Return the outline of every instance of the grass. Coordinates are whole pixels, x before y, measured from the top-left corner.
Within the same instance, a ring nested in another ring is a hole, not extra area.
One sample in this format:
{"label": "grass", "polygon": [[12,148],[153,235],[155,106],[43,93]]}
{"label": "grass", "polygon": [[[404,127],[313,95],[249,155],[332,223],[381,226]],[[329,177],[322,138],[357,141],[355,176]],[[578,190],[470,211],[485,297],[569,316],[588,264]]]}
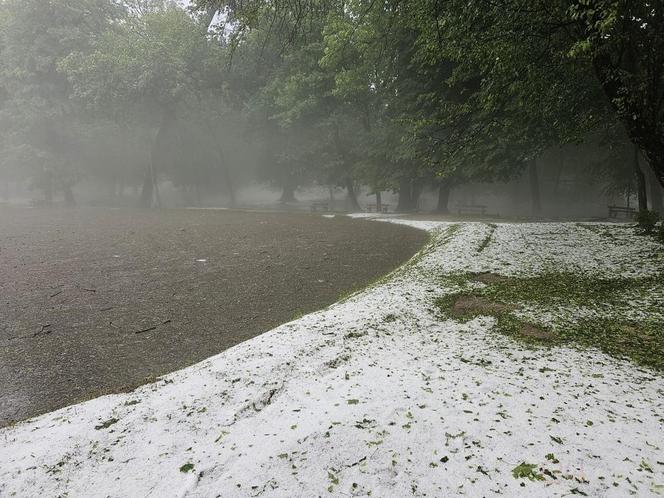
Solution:
{"label": "grass", "polygon": [[[554,272],[531,277],[498,277],[488,280],[485,275],[469,274],[453,275],[446,279],[448,286],[459,290],[438,299],[437,303],[444,317],[464,321],[480,316],[495,317],[495,330],[516,339],[536,345],[555,345],[564,344],[598,348],[608,354],[622,359],[627,358],[639,364],[664,371],[664,324],[662,304],[664,297],[664,276],[660,275],[640,278],[599,278],[563,272]],[[590,318],[574,314],[574,308],[598,311]],[[523,316],[536,316],[540,311],[553,317],[548,323]],[[638,315],[628,314],[636,309]],[[477,285],[480,280],[486,285]]]}

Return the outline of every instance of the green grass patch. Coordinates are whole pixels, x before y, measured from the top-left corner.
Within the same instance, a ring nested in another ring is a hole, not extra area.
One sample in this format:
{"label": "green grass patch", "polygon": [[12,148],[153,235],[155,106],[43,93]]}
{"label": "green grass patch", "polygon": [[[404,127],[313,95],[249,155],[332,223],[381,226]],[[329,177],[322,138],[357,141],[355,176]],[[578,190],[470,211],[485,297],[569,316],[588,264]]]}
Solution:
{"label": "green grass patch", "polygon": [[[495,330],[511,337],[536,345],[574,344],[586,347],[596,347],[608,354],[660,370],[664,370],[664,323],[661,306],[664,289],[664,276],[660,275],[640,278],[598,278],[568,273],[549,273],[531,277],[501,277],[488,274],[475,274],[453,275],[446,279],[448,286],[460,290],[437,299],[437,304],[444,318],[466,321],[481,316],[495,317]],[[517,316],[518,311],[524,306],[552,313],[554,318],[549,326]],[[598,318],[565,319],[566,311],[560,312],[561,308],[585,308],[598,310]],[[643,319],[630,319],[625,315],[632,307],[636,307]],[[611,317],[602,316],[602,310],[612,310]],[[481,281],[485,285],[479,286],[475,283]]]}

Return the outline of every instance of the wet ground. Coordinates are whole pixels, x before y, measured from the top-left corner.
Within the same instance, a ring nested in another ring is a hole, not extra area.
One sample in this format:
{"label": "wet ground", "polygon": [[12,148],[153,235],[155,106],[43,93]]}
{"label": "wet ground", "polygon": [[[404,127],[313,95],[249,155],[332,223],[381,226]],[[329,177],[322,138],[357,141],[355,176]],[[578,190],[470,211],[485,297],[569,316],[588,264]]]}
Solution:
{"label": "wet ground", "polygon": [[400,225],[302,214],[244,212],[212,210],[130,210],[94,209],[56,210],[0,208],[0,426],[103,394],[130,389],[163,374],[193,364],[303,314],[333,304],[342,293],[364,285],[386,273],[412,256],[426,240],[426,234]]}

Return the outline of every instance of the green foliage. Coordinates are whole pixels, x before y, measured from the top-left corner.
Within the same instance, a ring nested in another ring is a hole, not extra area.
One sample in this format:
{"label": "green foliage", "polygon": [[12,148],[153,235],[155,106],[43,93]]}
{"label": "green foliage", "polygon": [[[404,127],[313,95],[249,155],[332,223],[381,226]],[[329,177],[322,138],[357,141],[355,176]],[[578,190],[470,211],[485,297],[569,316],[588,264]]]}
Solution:
{"label": "green foliage", "polygon": [[[45,191],[53,187],[64,191],[88,173],[107,179],[135,175],[146,166],[145,149],[152,151],[152,164],[160,163],[159,172],[181,187],[215,184],[223,176],[222,151],[232,127],[235,147],[243,134],[262,179],[281,186],[289,198],[298,185],[313,182],[353,189],[360,182],[375,192],[392,189],[406,194],[437,183],[452,187],[466,182],[507,180],[522,174],[524,167],[551,148],[593,140],[625,127],[630,140],[644,152],[660,181],[664,184],[664,100],[660,98],[664,82],[664,25],[648,2],[513,0],[490,4],[483,0],[345,1],[198,0],[189,11],[170,1],[58,0],[8,0],[0,4],[0,80],[1,168],[24,173]],[[119,129],[142,139],[158,128],[157,140],[131,155],[114,153],[103,165],[90,166],[88,151],[116,141]],[[632,192],[633,176],[618,158],[606,159],[603,168],[588,167],[589,175],[608,177],[611,188]],[[216,9],[224,9],[225,24],[209,29]],[[140,163],[127,171],[109,164]]]}
{"label": "green foliage", "polygon": [[113,112],[118,118],[130,113],[135,116],[148,114],[148,119],[161,120],[163,110],[173,110],[178,103],[200,91],[206,83],[205,74],[209,66],[208,57],[214,57],[205,35],[205,28],[179,8],[168,5],[138,17],[130,16],[122,24],[104,32],[91,53],[72,51],[59,66],[71,82],[75,95],[93,109],[100,110],[106,115]]}
{"label": "green foliage", "polygon": [[71,88],[66,78],[58,69],[61,62],[72,52],[88,52],[96,39],[116,19],[120,12],[116,4],[105,0],[55,0],[45,3],[38,0],[10,0],[0,4],[0,112],[2,160],[0,164],[6,171],[12,169],[18,178],[32,178],[34,187],[42,189],[47,200],[51,199],[56,190],[70,192],[71,187],[83,174],[82,165],[76,161],[82,153],[79,137],[86,126],[79,111],[70,99]]}
{"label": "green foliage", "polygon": [[646,210],[642,210],[637,213],[636,218],[635,217],[639,230],[643,233],[649,235],[654,234],[657,224],[659,220],[659,215],[656,211]]}
{"label": "green foliage", "polygon": [[538,473],[537,470],[538,466],[535,464],[530,464],[523,462],[518,465],[512,470],[512,474],[515,479],[521,479],[526,478],[532,481],[545,479],[543,475]]}
{"label": "green foliage", "polygon": [[618,2],[614,0],[563,2],[510,0],[494,4],[479,0],[454,0],[446,2],[427,0],[375,2],[363,0],[313,2],[308,8],[289,0],[274,5],[258,0],[246,2],[200,0],[201,5],[227,7],[243,33],[259,26],[261,15],[281,20],[275,37],[295,45],[313,37],[303,27],[322,26],[325,51],[319,62],[323,70],[333,70],[334,84],[331,95],[350,105],[363,124],[371,128],[356,161],[360,166],[357,172],[371,184],[384,186],[401,177],[415,178],[432,174],[458,182],[472,180],[505,180],[520,174],[525,164],[553,146],[582,143],[599,129],[613,128],[618,120],[627,127],[631,140],[644,150],[663,183],[662,162],[662,101],[653,97],[661,94],[662,72],[654,69],[662,66],[662,24],[647,2]]}

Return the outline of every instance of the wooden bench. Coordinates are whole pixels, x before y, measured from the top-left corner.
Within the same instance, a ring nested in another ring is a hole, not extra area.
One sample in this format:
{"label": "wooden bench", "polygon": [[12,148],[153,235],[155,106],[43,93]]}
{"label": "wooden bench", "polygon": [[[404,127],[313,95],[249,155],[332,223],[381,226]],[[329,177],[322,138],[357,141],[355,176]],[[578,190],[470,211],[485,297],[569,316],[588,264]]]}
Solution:
{"label": "wooden bench", "polygon": [[487,206],[483,205],[457,205],[457,214],[461,215],[462,214],[481,214],[482,216],[486,215]]}
{"label": "wooden bench", "polygon": [[625,215],[625,217],[633,218],[636,214],[636,209],[631,207],[623,206],[608,206],[609,214],[609,218],[616,218],[620,215]]}
{"label": "wooden bench", "polygon": [[329,201],[313,201],[311,205],[311,210],[314,212],[321,211],[326,212],[330,211],[329,206]]}
{"label": "wooden bench", "polygon": [[[366,207],[368,212],[377,212],[377,204],[367,204]],[[388,213],[389,211],[389,204],[381,204],[381,212],[384,213]]]}

